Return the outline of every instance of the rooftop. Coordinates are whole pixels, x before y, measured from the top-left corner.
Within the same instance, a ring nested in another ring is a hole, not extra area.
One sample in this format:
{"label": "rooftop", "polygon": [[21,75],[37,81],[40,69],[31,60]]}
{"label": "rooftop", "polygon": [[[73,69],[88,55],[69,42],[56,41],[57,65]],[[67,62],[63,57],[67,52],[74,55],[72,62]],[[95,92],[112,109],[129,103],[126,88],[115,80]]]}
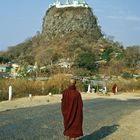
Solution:
{"label": "rooftop", "polygon": [[71,3],[70,0],[66,0],[66,1],[63,5],[60,0],[56,0],[56,2],[54,2],[54,3],[49,5],[49,8],[53,7],[51,6],[56,6],[56,8],[60,8],[73,7],[87,7],[88,8],[89,7],[87,3],[86,4],[85,0],[73,0]]}

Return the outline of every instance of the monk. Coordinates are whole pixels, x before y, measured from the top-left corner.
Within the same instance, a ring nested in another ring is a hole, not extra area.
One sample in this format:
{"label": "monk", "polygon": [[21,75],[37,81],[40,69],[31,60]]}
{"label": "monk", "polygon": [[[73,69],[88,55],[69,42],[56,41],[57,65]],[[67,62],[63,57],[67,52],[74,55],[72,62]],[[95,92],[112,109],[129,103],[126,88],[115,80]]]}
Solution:
{"label": "monk", "polygon": [[69,87],[63,91],[62,96],[61,111],[62,111],[64,126],[64,136],[66,136],[68,140],[74,140],[76,138],[80,136],[83,136],[82,126],[83,118],[83,104],[82,100],[81,95],[76,89],[76,80],[71,78]]}
{"label": "monk", "polygon": [[112,91],[115,95],[117,92],[117,84],[115,83],[112,88]]}

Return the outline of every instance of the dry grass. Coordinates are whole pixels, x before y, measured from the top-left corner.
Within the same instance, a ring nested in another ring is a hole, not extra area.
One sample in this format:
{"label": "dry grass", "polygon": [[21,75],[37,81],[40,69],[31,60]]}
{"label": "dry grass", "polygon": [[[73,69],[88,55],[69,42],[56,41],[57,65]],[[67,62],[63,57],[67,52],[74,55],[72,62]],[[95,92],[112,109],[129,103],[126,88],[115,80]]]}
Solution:
{"label": "dry grass", "polygon": [[[13,79],[1,79],[0,82],[0,100],[7,100],[8,98],[8,87],[11,86],[13,87],[13,96],[14,98],[25,97],[29,96],[29,94],[36,95],[48,95],[49,93],[50,92],[54,94],[56,94],[60,93],[67,87],[69,78],[70,78],[70,75],[61,74],[57,74],[57,75],[52,76],[52,78],[47,81],[33,81],[29,80]],[[140,90],[140,78],[139,80],[133,79],[129,80],[119,79],[119,80],[111,82],[108,82],[107,87],[108,91],[110,92],[112,91],[112,87],[114,83],[116,83],[118,87],[118,91],[121,92],[129,92]],[[82,91],[83,87],[83,85],[82,84],[78,82],[77,85],[78,90]]]}
{"label": "dry grass", "polygon": [[34,80],[36,81],[31,80],[13,79],[1,79],[0,82],[0,100],[4,100],[8,99],[8,90],[9,86],[12,86],[13,92],[13,96],[14,98],[23,97],[29,96],[29,94],[36,95],[46,95],[50,93],[48,92],[54,93],[52,94],[57,94],[61,92],[65,87],[66,89],[68,79],[69,77],[63,74],[59,74],[52,76],[52,78],[47,81],[40,81]]}
{"label": "dry grass", "polygon": [[118,79],[118,80],[111,82],[110,81],[107,85],[109,91],[112,91],[112,87],[114,83],[116,83],[118,87],[118,91],[125,92],[131,91],[129,92],[133,91],[140,90],[140,79],[126,79],[128,80],[124,79]]}

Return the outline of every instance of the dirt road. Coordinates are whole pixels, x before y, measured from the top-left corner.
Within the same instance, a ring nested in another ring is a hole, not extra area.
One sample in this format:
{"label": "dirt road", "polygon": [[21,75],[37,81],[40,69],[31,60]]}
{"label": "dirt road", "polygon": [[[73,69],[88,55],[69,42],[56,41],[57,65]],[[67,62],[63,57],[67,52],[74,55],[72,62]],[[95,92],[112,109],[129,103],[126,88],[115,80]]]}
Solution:
{"label": "dirt road", "polygon": [[[138,134],[139,130],[134,130],[137,128],[132,124],[139,125],[140,112],[139,110],[140,102],[139,98],[134,99],[132,98],[127,100],[123,100],[117,99],[117,95],[116,98],[95,98],[84,100],[84,121],[83,128],[85,137],[80,138],[80,140],[135,140],[139,140],[140,138]],[[48,104],[49,100],[46,100],[46,104],[35,106],[29,107],[21,108],[8,108],[0,111],[0,140],[64,140],[63,133],[63,129],[62,118],[60,108],[60,102],[53,104]],[[1,103],[0,106],[6,106],[3,103]],[[140,126],[139,129],[140,131]]]}

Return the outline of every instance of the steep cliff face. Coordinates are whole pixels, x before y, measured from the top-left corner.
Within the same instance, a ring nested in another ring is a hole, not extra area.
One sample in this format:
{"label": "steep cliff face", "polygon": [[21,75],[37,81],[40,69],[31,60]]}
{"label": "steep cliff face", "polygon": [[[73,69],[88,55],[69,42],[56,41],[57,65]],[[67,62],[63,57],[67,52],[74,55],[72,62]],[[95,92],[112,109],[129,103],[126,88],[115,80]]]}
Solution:
{"label": "steep cliff face", "polygon": [[73,8],[75,7],[61,8],[57,8],[54,6],[47,10],[47,11],[45,16],[43,20],[42,35],[44,36],[45,40],[52,40],[55,38],[62,38],[66,36],[68,34],[74,33],[78,33],[81,37],[85,35],[90,38],[94,40],[98,40],[102,35],[101,31],[97,23],[97,21],[96,16],[95,16],[90,8],[83,7],[79,7]]}

